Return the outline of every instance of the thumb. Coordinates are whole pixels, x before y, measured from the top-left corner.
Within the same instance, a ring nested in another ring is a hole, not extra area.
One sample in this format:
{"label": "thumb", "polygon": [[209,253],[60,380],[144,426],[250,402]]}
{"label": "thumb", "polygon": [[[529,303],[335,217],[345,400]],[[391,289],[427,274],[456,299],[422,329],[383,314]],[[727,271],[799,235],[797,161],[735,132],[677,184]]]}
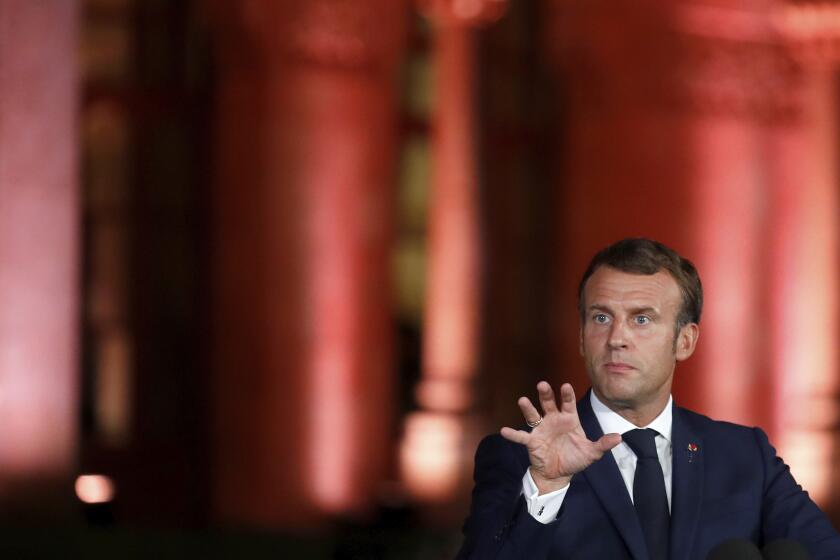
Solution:
{"label": "thumb", "polygon": [[619,444],[622,440],[621,436],[617,433],[610,433],[603,436],[595,443],[598,450],[602,453],[604,453],[610,450]]}

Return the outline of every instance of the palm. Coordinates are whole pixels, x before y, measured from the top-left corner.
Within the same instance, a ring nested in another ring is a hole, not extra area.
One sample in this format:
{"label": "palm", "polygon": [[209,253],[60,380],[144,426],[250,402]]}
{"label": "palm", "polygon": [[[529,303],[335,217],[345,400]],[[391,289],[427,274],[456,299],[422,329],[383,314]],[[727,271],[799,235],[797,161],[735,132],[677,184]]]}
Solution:
{"label": "palm", "polygon": [[[532,472],[536,476],[548,480],[558,480],[567,478],[583,470],[621,441],[617,434],[609,434],[594,442],[589,440],[584,432],[577,414],[574,393],[570,385],[564,384],[561,388],[561,403],[558,409],[553,393],[548,383],[542,382],[538,385],[540,401],[544,414],[540,423],[529,433],[524,431],[502,428],[502,435],[509,440],[525,445],[528,451]],[[539,414],[528,398],[522,397],[519,402],[525,418],[532,423],[539,418]]]}

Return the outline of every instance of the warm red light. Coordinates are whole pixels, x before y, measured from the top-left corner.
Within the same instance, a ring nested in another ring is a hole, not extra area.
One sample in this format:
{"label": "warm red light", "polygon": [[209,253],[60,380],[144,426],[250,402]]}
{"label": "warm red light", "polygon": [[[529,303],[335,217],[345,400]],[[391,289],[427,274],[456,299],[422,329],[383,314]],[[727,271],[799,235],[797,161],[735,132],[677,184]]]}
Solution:
{"label": "warm red light", "polygon": [[313,439],[311,450],[311,480],[314,497],[321,507],[328,511],[339,512],[352,508],[354,499],[353,476],[356,466],[354,459],[353,436],[358,427],[354,421],[352,398],[351,349],[341,350],[341,344],[336,341],[332,348],[325,344],[320,350],[320,355],[315,357],[312,370],[314,388],[313,413],[311,420]]}
{"label": "warm red light", "polygon": [[792,473],[818,503],[824,504],[830,496],[833,461],[833,436],[839,411],[836,402],[838,390],[836,341],[840,332],[837,315],[840,305],[837,288],[840,278],[839,238],[836,149],[837,141],[835,76],[829,68],[821,72],[811,71],[802,90],[809,110],[804,116],[801,126],[790,131],[780,140],[777,172],[781,179],[776,194],[773,270],[773,327],[769,347],[773,358],[775,429],[779,455],[790,465]]}
{"label": "warm red light", "polygon": [[429,376],[423,379],[418,386],[416,391],[418,403],[426,410],[458,413],[468,409],[473,399],[472,386],[457,378],[437,378]]}
{"label": "warm red light", "polygon": [[111,478],[103,475],[82,475],[77,478],[75,485],[76,496],[83,502],[89,504],[104,503],[109,502],[113,500],[115,495],[115,485]]}
{"label": "warm red light", "polygon": [[789,466],[797,482],[805,488],[814,500],[819,503],[825,503],[825,499],[830,495],[830,466],[834,460],[832,456],[833,436],[830,430],[819,430],[805,429],[803,430],[786,430],[778,442],[778,450],[780,455]]}
{"label": "warm red light", "polygon": [[474,35],[466,20],[478,16],[487,3],[460,1],[452,5],[452,15],[462,19],[454,26],[435,20],[434,61],[436,72],[432,185],[430,191],[427,288],[424,316],[423,378],[417,388],[418,402],[425,411],[414,414],[407,419],[400,457],[403,481],[410,492],[422,500],[447,501],[456,493],[468,460],[463,452],[465,414],[472,400],[472,381],[476,372],[480,294],[480,250],[478,190],[475,153],[473,91],[475,86],[474,67]]}
{"label": "warm red light", "polygon": [[458,487],[461,477],[463,453],[462,445],[463,431],[461,420],[456,416],[444,414],[419,412],[409,416],[406,423],[406,431],[400,454],[402,478],[408,490],[417,498],[432,501],[443,501],[451,497]]}
{"label": "warm red light", "polygon": [[[302,305],[306,316],[304,326],[309,369],[299,374],[308,376],[307,438],[309,450],[307,479],[312,498],[321,510],[337,513],[359,510],[365,506],[366,484],[379,472],[378,457],[365,446],[383,433],[375,431],[388,422],[390,403],[378,400],[374,409],[364,405],[369,395],[387,391],[387,378],[381,374],[389,360],[389,341],[382,333],[387,316],[379,311],[387,306],[387,295],[370,289],[370,285],[382,283],[376,264],[390,240],[387,205],[366,186],[371,180],[366,163],[371,156],[368,146],[356,136],[365,113],[335,110],[327,123],[310,132],[309,140],[322,151],[313,151],[313,158],[300,163],[302,176],[307,177],[306,195],[308,203],[305,225],[309,253],[303,266],[308,281]],[[372,127],[370,135],[382,130]]]}
{"label": "warm red light", "polygon": [[[75,60],[78,49],[77,2],[62,2],[39,5],[24,2],[14,4],[15,25],[4,27],[0,37],[0,67],[4,68],[0,98],[0,218],[0,292],[4,296],[0,312],[0,425],[4,426],[0,446],[0,495],[16,480],[67,476],[77,456],[78,393],[76,373],[79,322],[78,303],[80,216],[77,163],[78,129],[77,125],[79,68]],[[4,15],[10,4],[3,3]]]}

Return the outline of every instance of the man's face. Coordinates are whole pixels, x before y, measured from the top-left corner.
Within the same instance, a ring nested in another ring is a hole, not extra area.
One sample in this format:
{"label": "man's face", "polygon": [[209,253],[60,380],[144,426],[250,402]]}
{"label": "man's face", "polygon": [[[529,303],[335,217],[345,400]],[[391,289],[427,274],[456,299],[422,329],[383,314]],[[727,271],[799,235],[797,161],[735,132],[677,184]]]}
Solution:
{"label": "man's face", "polygon": [[627,273],[602,265],[587,281],[584,292],[584,306],[585,312],[580,334],[580,348],[595,394],[616,412],[627,411],[646,418],[651,414],[650,420],[664,408],[670,393],[676,361],[688,358],[694,350],[699,328],[694,324],[684,326],[675,334],[675,326],[681,303],[681,295],[677,282],[665,270],[649,275]]}

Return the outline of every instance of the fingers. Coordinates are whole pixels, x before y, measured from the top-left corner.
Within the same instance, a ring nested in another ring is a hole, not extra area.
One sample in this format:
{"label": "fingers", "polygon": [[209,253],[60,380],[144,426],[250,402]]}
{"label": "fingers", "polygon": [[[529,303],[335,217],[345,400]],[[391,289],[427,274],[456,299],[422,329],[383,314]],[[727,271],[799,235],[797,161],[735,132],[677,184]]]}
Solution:
{"label": "fingers", "polygon": [[519,430],[515,430],[511,428],[507,427],[503,427],[499,433],[506,439],[515,443],[526,445],[530,438],[530,434],[524,431]]}
{"label": "fingers", "polygon": [[542,416],[540,414],[528,398],[524,397],[520,397],[518,404],[522,412],[525,419],[527,423],[533,424],[538,423]]}
{"label": "fingers", "polygon": [[540,381],[537,385],[538,394],[541,406],[543,410],[546,414],[557,411],[557,408],[553,391],[548,383],[544,381]]}
{"label": "fingers", "polygon": [[572,386],[568,383],[564,383],[560,389],[561,409],[563,412],[576,414],[577,412],[576,397]]}
{"label": "fingers", "polygon": [[[557,403],[556,404],[554,393],[548,382],[540,381],[537,386],[539,401],[544,414],[546,415],[558,412]],[[530,425],[534,427],[540,423],[543,417],[531,401],[531,400],[523,396],[517,402],[526,422]],[[561,402],[562,412],[572,414],[577,417],[576,401],[574,391],[570,384],[566,383],[561,386]]]}

